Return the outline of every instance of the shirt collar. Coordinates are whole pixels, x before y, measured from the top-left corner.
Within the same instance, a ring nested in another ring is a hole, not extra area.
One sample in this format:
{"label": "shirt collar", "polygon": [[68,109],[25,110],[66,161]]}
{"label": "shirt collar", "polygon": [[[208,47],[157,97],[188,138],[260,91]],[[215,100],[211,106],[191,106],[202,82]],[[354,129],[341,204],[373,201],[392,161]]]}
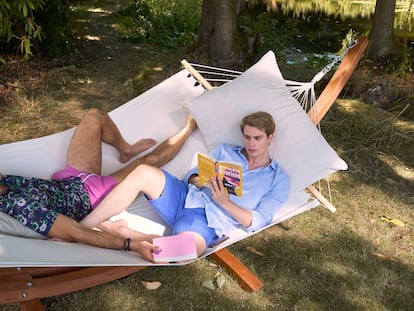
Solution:
{"label": "shirt collar", "polygon": [[[270,158],[271,161],[269,165],[265,167],[264,167],[260,169],[265,169],[269,167],[276,171],[278,169],[278,165],[274,159]],[[244,155],[243,155],[241,151],[245,148],[242,146],[237,145],[233,145],[234,151],[238,152],[243,158],[247,161],[247,160]]]}

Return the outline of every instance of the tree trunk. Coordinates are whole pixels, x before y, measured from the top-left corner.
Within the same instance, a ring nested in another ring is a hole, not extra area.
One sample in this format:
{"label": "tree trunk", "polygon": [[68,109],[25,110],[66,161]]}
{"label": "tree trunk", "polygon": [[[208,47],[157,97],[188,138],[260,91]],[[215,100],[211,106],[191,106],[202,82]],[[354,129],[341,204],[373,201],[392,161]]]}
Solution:
{"label": "tree trunk", "polygon": [[230,66],[236,62],[240,61],[240,53],[238,52],[244,50],[238,43],[243,41],[239,39],[241,34],[238,32],[237,25],[237,10],[238,0],[204,0],[203,2],[201,23],[198,34],[196,51],[205,56],[206,60],[210,63],[222,66]]}
{"label": "tree trunk", "polygon": [[369,58],[373,60],[378,60],[389,56],[398,54],[401,52],[401,48],[395,38],[394,33],[394,20],[395,12],[396,0],[377,0],[375,10],[373,25],[370,42],[371,42],[368,54]]}

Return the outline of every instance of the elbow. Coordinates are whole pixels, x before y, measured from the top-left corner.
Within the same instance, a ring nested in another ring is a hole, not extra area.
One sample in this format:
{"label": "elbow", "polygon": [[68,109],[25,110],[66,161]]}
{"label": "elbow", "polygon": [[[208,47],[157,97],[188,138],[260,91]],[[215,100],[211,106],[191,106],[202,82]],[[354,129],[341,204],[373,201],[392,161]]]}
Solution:
{"label": "elbow", "polygon": [[270,217],[267,215],[263,215],[259,213],[252,213],[252,219],[250,224],[247,228],[247,231],[252,232],[254,232],[268,225],[272,222],[272,217]]}

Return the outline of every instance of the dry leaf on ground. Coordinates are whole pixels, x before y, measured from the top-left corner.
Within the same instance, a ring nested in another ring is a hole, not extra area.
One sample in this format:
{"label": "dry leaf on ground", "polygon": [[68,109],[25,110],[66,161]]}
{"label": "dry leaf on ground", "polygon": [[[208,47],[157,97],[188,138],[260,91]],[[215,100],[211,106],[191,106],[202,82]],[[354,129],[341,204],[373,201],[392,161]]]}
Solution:
{"label": "dry leaf on ground", "polygon": [[255,254],[262,257],[265,255],[261,252],[257,251],[254,247],[248,246],[246,248],[247,251]]}
{"label": "dry leaf on ground", "polygon": [[157,281],[151,282],[141,281],[141,282],[146,289],[149,290],[154,290],[158,289],[161,285],[161,282]]}

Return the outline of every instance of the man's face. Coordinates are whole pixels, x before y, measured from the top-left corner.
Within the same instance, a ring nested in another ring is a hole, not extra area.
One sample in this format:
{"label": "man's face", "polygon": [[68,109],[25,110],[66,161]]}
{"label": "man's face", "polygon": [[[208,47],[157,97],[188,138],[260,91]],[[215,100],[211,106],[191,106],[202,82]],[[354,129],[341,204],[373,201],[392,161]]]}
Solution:
{"label": "man's face", "polygon": [[254,127],[248,126],[250,125],[245,125],[243,129],[243,136],[244,146],[249,157],[258,157],[266,153],[267,155],[269,145],[273,138],[273,134],[267,136],[266,133]]}

